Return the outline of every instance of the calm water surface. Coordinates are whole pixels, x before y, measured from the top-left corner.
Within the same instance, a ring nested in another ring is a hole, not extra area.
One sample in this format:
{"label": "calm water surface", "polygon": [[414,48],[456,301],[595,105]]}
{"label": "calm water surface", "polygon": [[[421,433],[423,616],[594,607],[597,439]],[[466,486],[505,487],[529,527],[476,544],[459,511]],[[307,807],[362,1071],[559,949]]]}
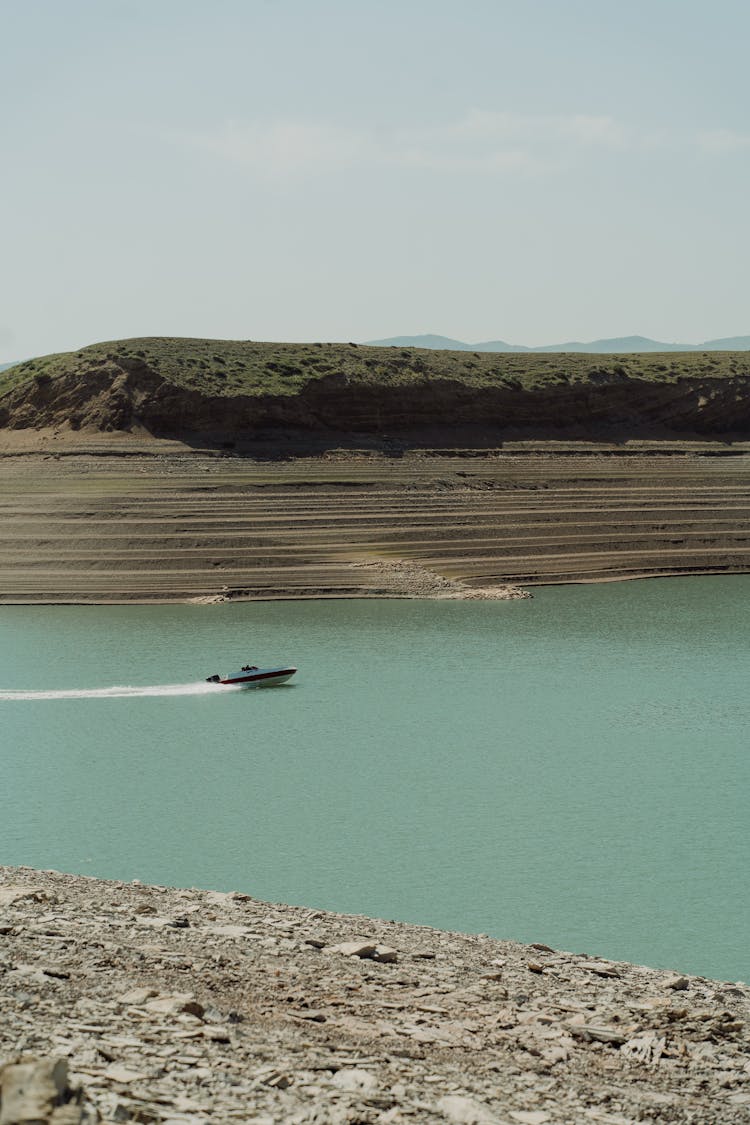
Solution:
{"label": "calm water surface", "polygon": [[[750,576],[542,589],[532,601],[515,603],[361,602],[276,603],[217,607],[7,608],[0,615],[0,858],[4,862],[167,884],[243,890],[262,898],[488,933],[729,979],[749,978],[748,728],[750,668]],[[297,683],[265,692],[205,690],[200,678],[249,662],[298,664]],[[85,695],[115,685],[157,689],[150,694]],[[46,698],[55,691],[79,692],[79,698]]]}

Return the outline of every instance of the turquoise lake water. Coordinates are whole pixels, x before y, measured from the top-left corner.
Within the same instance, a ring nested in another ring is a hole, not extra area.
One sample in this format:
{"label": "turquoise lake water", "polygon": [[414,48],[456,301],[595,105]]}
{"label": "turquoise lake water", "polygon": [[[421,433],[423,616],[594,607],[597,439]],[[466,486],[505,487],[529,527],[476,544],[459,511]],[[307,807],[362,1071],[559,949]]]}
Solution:
{"label": "turquoise lake water", "polygon": [[[547,588],[526,602],[296,602],[197,607],[11,607],[0,611],[0,861],[129,880],[245,891],[260,898],[399,919],[523,940],[732,980],[750,978],[749,790],[750,576]],[[289,686],[245,692],[208,687],[201,677],[246,663],[296,663],[299,673]],[[96,696],[96,690],[117,686],[139,689]]]}

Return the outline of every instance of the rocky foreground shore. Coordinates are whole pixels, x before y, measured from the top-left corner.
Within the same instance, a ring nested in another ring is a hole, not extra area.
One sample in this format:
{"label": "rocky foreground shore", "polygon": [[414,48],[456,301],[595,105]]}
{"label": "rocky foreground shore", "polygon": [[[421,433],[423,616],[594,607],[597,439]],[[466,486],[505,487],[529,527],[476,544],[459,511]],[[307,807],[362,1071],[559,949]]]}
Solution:
{"label": "rocky foreground shore", "polygon": [[738,982],[730,984],[530,945],[256,901],[245,894],[171,889],[105,881],[25,868],[0,868],[0,1125],[30,1122],[212,1123],[239,1121],[298,1124],[451,1122],[466,1125],[627,1125],[632,1122],[738,1123],[750,1121],[750,989]]}

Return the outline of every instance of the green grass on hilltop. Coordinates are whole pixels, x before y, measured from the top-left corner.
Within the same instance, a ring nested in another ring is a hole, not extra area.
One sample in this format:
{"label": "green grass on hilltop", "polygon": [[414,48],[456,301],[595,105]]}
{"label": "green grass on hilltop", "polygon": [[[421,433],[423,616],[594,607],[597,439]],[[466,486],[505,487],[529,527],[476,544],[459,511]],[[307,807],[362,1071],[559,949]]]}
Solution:
{"label": "green grass on hilltop", "polygon": [[174,385],[214,396],[297,394],[308,382],[335,375],[358,383],[404,385],[441,380],[463,383],[470,387],[493,386],[529,388],[630,378],[650,382],[673,382],[680,378],[727,378],[737,375],[750,376],[750,352],[639,353],[595,355],[583,353],[520,354],[438,351],[414,348],[382,347],[335,343],[324,344],[274,343],[157,337],[98,343],[74,352],[55,354],[29,360],[0,373],[0,396],[26,381],[76,374],[83,378],[97,370],[143,364]]}

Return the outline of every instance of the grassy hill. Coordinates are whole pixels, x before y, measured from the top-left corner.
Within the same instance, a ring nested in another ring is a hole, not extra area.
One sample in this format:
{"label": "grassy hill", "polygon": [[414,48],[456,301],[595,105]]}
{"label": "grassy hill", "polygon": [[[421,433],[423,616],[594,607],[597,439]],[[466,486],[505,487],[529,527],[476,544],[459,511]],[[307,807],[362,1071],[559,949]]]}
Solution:
{"label": "grassy hill", "polygon": [[614,355],[515,353],[510,354],[333,344],[291,344],[175,338],[145,338],[101,343],[76,351],[25,361],[0,374],[0,426],[17,429],[67,426],[111,431],[132,429],[170,436],[197,434],[222,441],[282,430],[352,433],[407,433],[423,427],[440,427],[447,432],[460,426],[537,435],[567,433],[573,437],[681,432],[745,434],[750,431],[750,352],[641,353]]}
{"label": "grassy hill", "polygon": [[335,343],[325,344],[275,343],[156,337],[97,343],[76,352],[52,354],[13,365],[0,378],[0,396],[10,387],[43,376],[54,378],[75,373],[82,378],[115,365],[131,371],[148,368],[176,386],[217,394],[294,394],[308,383],[334,374],[368,382],[386,380],[407,383],[448,378],[473,386],[496,384],[532,386],[565,382],[588,382],[593,375],[632,378],[661,382],[700,374],[723,377],[750,371],[750,356],[730,353],[628,353],[596,356],[577,353],[498,353],[404,348]]}

